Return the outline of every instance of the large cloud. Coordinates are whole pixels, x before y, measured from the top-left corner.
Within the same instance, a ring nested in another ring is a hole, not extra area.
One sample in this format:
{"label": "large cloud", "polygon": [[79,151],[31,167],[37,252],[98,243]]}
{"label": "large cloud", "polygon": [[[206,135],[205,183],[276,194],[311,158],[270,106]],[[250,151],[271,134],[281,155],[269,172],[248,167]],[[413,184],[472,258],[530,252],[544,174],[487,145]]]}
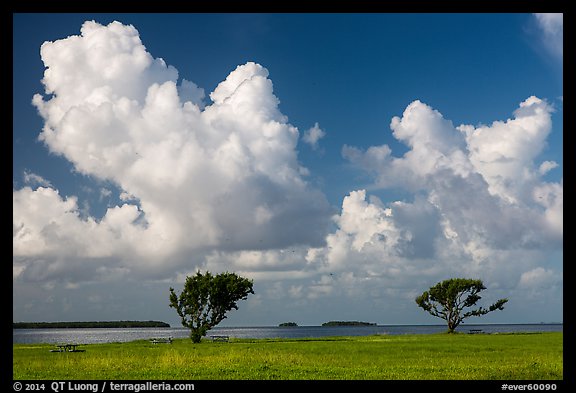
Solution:
{"label": "large cloud", "polygon": [[[367,201],[365,191],[352,192],[344,201],[341,214],[337,219],[339,230],[328,238],[329,247],[318,260],[335,267],[344,260],[368,266],[370,271],[387,271],[394,265],[405,277],[418,268],[424,276],[426,267],[430,273],[483,275],[506,285],[530,282],[533,272],[545,271],[535,265],[547,262],[547,252],[562,250],[563,226],[563,184],[543,181],[543,175],[558,165],[551,162],[538,163],[537,158],[551,129],[551,107],[544,101],[535,97],[530,97],[521,103],[513,118],[486,126],[454,125],[437,111],[418,100],[408,106],[401,117],[393,117],[390,126],[395,137],[409,148],[402,157],[394,157],[389,145],[374,146],[364,150],[348,146],[343,147],[343,155],[353,163],[374,175],[374,188],[405,190],[413,194],[413,200],[399,201],[384,205],[379,200]],[[348,217],[354,217],[353,226],[349,222]],[[546,276],[557,277],[557,272]]]}
{"label": "large cloud", "polygon": [[563,232],[562,221],[556,218],[562,215],[562,183],[546,183],[543,179],[542,165],[553,169],[557,164],[550,162],[538,163],[537,158],[551,129],[551,108],[546,102],[535,97],[528,97],[514,113],[515,117],[506,121],[495,121],[491,126],[477,126],[463,125],[456,127],[435,110],[419,101],[414,102],[408,106],[401,118],[393,117],[391,124],[394,136],[408,146],[409,150],[401,157],[393,157],[390,148],[386,145],[369,148],[365,151],[349,146],[343,147],[343,155],[353,163],[374,174],[376,186],[380,188],[399,188],[423,195],[439,211],[445,225],[462,239],[469,241],[478,236],[496,248],[525,246],[534,243],[547,244],[552,240],[561,241]]}
{"label": "large cloud", "polygon": [[[116,22],[104,26],[92,21],[83,23],[81,35],[42,44],[41,55],[46,68],[43,80],[47,95],[34,95],[33,103],[46,123],[39,137],[52,152],[67,158],[78,172],[117,184],[126,203],[109,209],[102,218],[80,216],[75,197],[62,197],[52,188],[14,190],[14,254],[24,278],[33,258],[44,257],[43,266],[55,271],[50,261],[65,258],[110,258],[118,260],[117,267],[139,270],[172,264],[176,267],[190,265],[185,255],[193,249],[199,255],[212,249],[238,250],[283,247],[301,244],[320,245],[329,222],[329,207],[323,194],[309,185],[304,176],[308,171],[299,164],[296,148],[299,132],[280,111],[267,70],[259,64],[249,62],[238,67],[209,95],[213,102],[207,106],[203,101],[204,91],[192,82],[184,80],[178,85],[178,70],[147,53],[135,28]],[[33,214],[31,209],[44,210],[42,215]],[[66,269],[56,269],[64,278]],[[86,263],[94,268],[97,263]]]}

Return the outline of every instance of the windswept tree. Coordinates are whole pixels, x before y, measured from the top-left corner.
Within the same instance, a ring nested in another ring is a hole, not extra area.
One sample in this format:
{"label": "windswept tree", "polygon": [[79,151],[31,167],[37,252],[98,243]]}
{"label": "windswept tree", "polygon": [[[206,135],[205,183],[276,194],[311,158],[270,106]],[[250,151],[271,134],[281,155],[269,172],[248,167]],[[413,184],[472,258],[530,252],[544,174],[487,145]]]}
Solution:
{"label": "windswept tree", "polygon": [[253,294],[253,281],[228,272],[213,275],[209,272],[203,274],[198,271],[195,276],[187,277],[182,291],[179,296],[170,287],[170,307],[174,307],[180,317],[183,326],[191,329],[190,337],[194,343],[199,343],[206,332],[226,318],[226,313],[233,309],[238,310],[237,301],[247,299],[248,294]]}
{"label": "windswept tree", "polygon": [[453,333],[458,326],[467,318],[473,316],[481,316],[496,310],[503,310],[503,306],[509,299],[500,299],[487,308],[481,307],[467,311],[464,310],[473,307],[482,298],[477,294],[486,288],[481,280],[458,278],[452,278],[438,283],[423,293],[415,299],[417,305],[427,311],[432,315],[444,319],[447,323],[449,333]]}

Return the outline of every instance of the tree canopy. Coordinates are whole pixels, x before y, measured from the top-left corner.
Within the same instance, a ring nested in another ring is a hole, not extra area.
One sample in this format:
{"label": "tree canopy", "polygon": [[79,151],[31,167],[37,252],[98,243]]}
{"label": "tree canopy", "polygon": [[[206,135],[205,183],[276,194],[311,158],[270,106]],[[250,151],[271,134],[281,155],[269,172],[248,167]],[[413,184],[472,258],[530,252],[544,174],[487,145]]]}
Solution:
{"label": "tree canopy", "polygon": [[226,317],[226,313],[233,309],[238,309],[237,301],[247,299],[248,295],[254,293],[252,280],[241,277],[234,273],[227,272],[215,275],[207,272],[203,275],[199,270],[196,275],[187,277],[182,291],[179,296],[175,293],[174,289],[170,287],[170,307],[174,307],[180,317],[183,326],[191,329],[191,338],[193,342],[198,343],[208,330],[220,323]]}
{"label": "tree canopy", "polygon": [[509,299],[500,299],[493,304],[486,308],[481,307],[467,311],[465,309],[473,307],[482,298],[478,293],[486,289],[482,281],[478,279],[452,278],[438,283],[423,293],[415,299],[417,305],[434,316],[443,319],[447,322],[449,332],[453,333],[458,326],[467,318],[473,316],[481,316],[496,310],[503,310],[503,306]]}

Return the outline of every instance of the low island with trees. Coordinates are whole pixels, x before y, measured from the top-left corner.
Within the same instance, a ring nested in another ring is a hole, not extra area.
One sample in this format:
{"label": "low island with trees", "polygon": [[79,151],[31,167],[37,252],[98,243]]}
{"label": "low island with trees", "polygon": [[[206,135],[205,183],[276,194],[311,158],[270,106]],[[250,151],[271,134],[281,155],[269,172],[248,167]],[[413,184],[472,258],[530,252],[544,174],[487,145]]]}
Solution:
{"label": "low island with trees", "polygon": [[322,323],[322,326],[375,326],[378,324],[374,323],[358,321],[330,321],[328,322]]}
{"label": "low island with trees", "polygon": [[277,325],[280,327],[297,327],[298,325],[297,323],[293,322],[284,322]]}
{"label": "low island with trees", "polygon": [[169,328],[170,324],[160,321],[92,321],[88,322],[13,322],[13,329],[31,329],[61,328],[59,329],[68,328],[158,328],[156,327],[165,328]]}

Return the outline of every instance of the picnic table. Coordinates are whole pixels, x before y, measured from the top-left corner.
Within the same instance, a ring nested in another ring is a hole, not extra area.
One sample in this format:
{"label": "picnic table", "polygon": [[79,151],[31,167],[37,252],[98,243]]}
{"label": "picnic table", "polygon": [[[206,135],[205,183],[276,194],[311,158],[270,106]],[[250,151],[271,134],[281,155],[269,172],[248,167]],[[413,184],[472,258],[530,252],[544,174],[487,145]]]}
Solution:
{"label": "picnic table", "polygon": [[212,341],[216,341],[227,342],[229,341],[229,336],[225,335],[212,335],[210,336],[212,340]]}
{"label": "picnic table", "polygon": [[153,344],[157,344],[161,343],[170,344],[172,343],[172,337],[167,337],[169,338],[154,338],[150,339],[150,342]]}
{"label": "picnic table", "polygon": [[84,352],[84,350],[80,350],[76,348],[81,344],[69,343],[65,343],[63,344],[56,344],[55,346],[56,348],[51,350],[51,352]]}

